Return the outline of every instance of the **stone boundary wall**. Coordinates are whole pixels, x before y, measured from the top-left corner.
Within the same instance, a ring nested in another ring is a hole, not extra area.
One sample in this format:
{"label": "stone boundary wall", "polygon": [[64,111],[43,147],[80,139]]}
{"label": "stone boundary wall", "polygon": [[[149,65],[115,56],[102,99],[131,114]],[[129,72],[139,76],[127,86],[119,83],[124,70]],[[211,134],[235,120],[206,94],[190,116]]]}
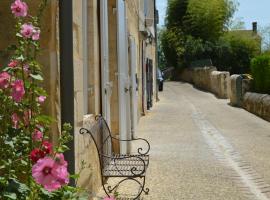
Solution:
{"label": "stone boundary wall", "polygon": [[261,94],[257,93],[246,92],[243,97],[242,107],[248,111],[258,116],[259,116],[268,121],[270,121],[270,95],[265,94]]}
{"label": "stone boundary wall", "polygon": [[191,83],[196,87],[213,93],[219,98],[230,98],[230,104],[233,106],[241,107],[250,112],[270,122],[270,95],[249,92],[251,88],[251,79],[247,79],[242,75],[235,74],[230,76],[229,72],[223,71],[225,72],[217,71],[215,67],[205,67],[201,68],[192,69],[188,68],[183,70],[180,73],[174,72],[180,75],[178,77],[179,80]]}
{"label": "stone boundary wall", "polygon": [[212,73],[211,71],[210,78],[211,86],[211,90],[217,97],[221,98],[226,99],[229,97],[230,91],[230,73],[225,71],[221,72],[222,71],[213,71]]}
{"label": "stone boundary wall", "polygon": [[229,72],[223,72],[217,71],[216,67],[202,67],[204,68],[185,69],[181,71],[180,76],[180,80],[188,82],[193,84],[197,87],[204,90],[214,93],[218,98],[228,98],[230,93],[230,76]]}

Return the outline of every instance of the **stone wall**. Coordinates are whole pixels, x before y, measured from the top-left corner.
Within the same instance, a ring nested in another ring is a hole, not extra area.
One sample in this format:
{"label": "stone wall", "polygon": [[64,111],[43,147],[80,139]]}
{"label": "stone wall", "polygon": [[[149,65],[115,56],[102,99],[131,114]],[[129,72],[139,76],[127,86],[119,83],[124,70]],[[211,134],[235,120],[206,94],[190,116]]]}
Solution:
{"label": "stone wall", "polygon": [[217,97],[226,99],[227,98],[229,97],[230,91],[230,73],[225,71],[221,72],[222,71],[212,71],[210,75],[211,89],[211,90]]}
{"label": "stone wall", "polygon": [[[89,129],[94,121],[94,116],[100,113],[101,104],[100,99],[100,58],[99,54],[100,50],[99,37],[99,0],[92,0],[87,2],[86,6],[83,1],[73,1],[73,48],[74,82],[74,131],[75,153],[75,171],[78,173],[81,167],[81,162],[85,161],[87,168],[82,171],[78,184],[90,191],[95,195],[101,186],[101,180],[99,170],[99,166],[98,155],[94,145],[89,136],[90,135],[79,135],[79,129],[83,126]],[[84,12],[87,12],[87,27],[84,26]],[[87,82],[84,78],[86,69],[88,73]],[[84,32],[87,32],[87,42],[86,44]],[[89,89],[85,92],[85,85]],[[83,9],[87,6],[87,11]],[[89,105],[86,108],[85,105]]]}
{"label": "stone wall", "polygon": [[204,67],[202,68],[194,68],[192,71],[193,82],[195,86],[199,88],[207,91],[211,91],[211,73],[217,69],[214,67]]}
{"label": "stone wall", "polygon": [[235,74],[230,77],[231,86],[231,90],[229,98],[230,98],[230,104],[233,106],[239,106],[237,107],[241,106],[242,100],[242,76]]}
{"label": "stone wall", "polygon": [[229,72],[224,72],[216,71],[216,67],[205,67],[201,68],[197,68],[191,69],[189,68],[181,70],[180,76],[180,80],[186,81],[187,82],[192,83],[197,87],[204,90],[214,93],[218,98],[228,98],[228,97],[230,93],[230,76]]}
{"label": "stone wall", "polygon": [[248,111],[270,122],[270,95],[265,94],[253,93],[249,92],[251,89],[251,79],[246,78],[242,75],[237,75],[237,74],[230,76],[229,72],[223,72],[217,71],[212,67],[203,67],[205,68],[187,69],[181,70],[179,78],[184,81],[194,84],[198,88],[214,93],[217,97],[222,98],[229,98],[232,106],[242,107]]}
{"label": "stone wall", "polygon": [[259,116],[268,121],[270,121],[270,95],[264,94],[255,93],[247,92],[243,97],[243,102],[242,104],[243,108],[252,113]]}

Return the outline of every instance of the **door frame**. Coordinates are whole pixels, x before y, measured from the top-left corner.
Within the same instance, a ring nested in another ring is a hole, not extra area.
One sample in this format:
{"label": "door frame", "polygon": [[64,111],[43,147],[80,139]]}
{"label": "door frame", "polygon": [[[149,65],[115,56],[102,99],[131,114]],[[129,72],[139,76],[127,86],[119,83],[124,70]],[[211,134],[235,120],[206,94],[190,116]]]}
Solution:
{"label": "door frame", "polygon": [[130,75],[131,89],[130,93],[131,99],[130,103],[131,111],[131,130],[132,138],[135,138],[136,131],[138,120],[138,93],[137,74],[137,49],[135,39],[133,36],[129,36],[129,50],[130,62],[129,66],[130,70]]}
{"label": "door frame", "polygon": [[[129,103],[130,95],[130,87],[128,75],[129,75],[128,70],[128,43],[127,30],[126,7],[125,0],[117,0],[117,43],[118,75],[118,81],[119,115],[119,136],[121,140],[126,140],[131,139],[130,122],[130,112],[129,114],[130,107]],[[128,153],[129,149],[128,142],[120,142],[120,153],[124,154]]]}
{"label": "door frame", "polygon": [[102,105],[102,114],[103,116],[106,120],[110,128],[111,121],[110,104],[111,91],[112,89],[110,80],[109,69],[109,47],[108,18],[108,5],[107,0],[100,0],[100,36],[100,50],[101,56],[100,54],[101,62],[101,85]]}

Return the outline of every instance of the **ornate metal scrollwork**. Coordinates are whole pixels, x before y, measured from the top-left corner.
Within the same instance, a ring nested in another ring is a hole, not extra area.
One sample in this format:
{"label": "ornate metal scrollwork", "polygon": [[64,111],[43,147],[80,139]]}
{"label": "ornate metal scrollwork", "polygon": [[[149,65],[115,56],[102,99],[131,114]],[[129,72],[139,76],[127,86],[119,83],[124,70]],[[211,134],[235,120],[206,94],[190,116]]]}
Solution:
{"label": "ornate metal scrollwork", "polygon": [[[120,185],[128,181],[132,181],[139,185],[139,190],[134,199],[138,199],[142,193],[149,194],[149,188],[145,188],[145,175],[149,162],[149,157],[150,145],[148,141],[142,138],[138,138],[130,140],[123,140],[116,138],[112,136],[108,124],[100,114],[95,117],[96,122],[91,129],[81,128],[79,131],[80,134],[89,134],[94,142],[97,152],[99,156],[100,169],[100,173],[102,177],[102,185],[105,192],[109,198],[111,193],[115,191]],[[127,142],[136,141],[142,141],[146,144],[146,148],[139,147],[136,154],[125,155],[111,154],[113,151],[111,149],[107,152],[107,148],[112,148],[112,140]],[[106,185],[105,180],[110,177],[124,178],[117,183],[115,186]]]}
{"label": "ornate metal scrollwork", "polygon": [[[108,185],[106,189],[108,190],[104,192],[109,196],[111,195],[108,195],[114,192],[121,184],[127,181],[132,181],[138,184],[140,189],[139,189],[137,194],[133,195],[134,196],[136,197],[133,197],[134,200],[141,196],[142,192],[144,192],[147,196],[150,190],[148,189],[150,188],[145,188],[145,177],[142,178],[142,182],[141,182],[135,178],[130,177],[124,178],[120,181],[113,187],[110,185]],[[108,192],[109,194],[107,194]]]}

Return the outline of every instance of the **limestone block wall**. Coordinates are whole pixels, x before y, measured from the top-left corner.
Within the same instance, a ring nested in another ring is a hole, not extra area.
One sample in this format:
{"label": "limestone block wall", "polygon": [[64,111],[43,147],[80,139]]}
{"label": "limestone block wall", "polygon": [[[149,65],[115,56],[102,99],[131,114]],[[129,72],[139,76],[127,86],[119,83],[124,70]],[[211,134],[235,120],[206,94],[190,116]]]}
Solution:
{"label": "limestone block wall", "polygon": [[248,92],[244,94],[243,101],[243,108],[244,108],[248,111],[259,116],[268,121],[270,121],[270,95],[264,94],[254,93]]}
{"label": "limestone block wall", "polygon": [[204,90],[209,91],[213,93],[219,98],[228,98],[230,93],[230,76],[229,72],[225,72],[215,71],[218,70],[214,67],[204,67],[202,68],[192,68],[194,69],[189,68],[182,70],[181,70],[179,78],[184,81],[191,83],[192,83],[197,87]]}
{"label": "limestone block wall", "polygon": [[242,96],[242,76],[240,75],[235,74],[230,77],[231,86],[230,99],[230,104],[233,106],[241,106]]}
{"label": "limestone block wall", "polygon": [[210,80],[211,90],[217,97],[226,99],[227,98],[228,98],[230,91],[230,74],[229,72],[213,71],[212,71],[210,75]]}
{"label": "limestone block wall", "polygon": [[[98,7],[98,0],[87,1],[87,12],[90,16],[88,16],[87,43],[86,42],[84,36],[85,26],[83,16],[84,11],[85,13],[83,1],[73,1],[73,49],[74,83],[74,125],[75,159],[75,171],[78,172],[81,167],[81,162],[85,161],[87,168],[82,171],[78,184],[93,193],[94,196],[101,186],[101,180],[99,176],[99,163],[97,157],[97,153],[93,144],[88,135],[80,135],[79,130],[81,127],[90,128],[93,122],[93,116],[100,113],[100,76],[99,53],[98,21],[99,10]],[[85,91],[85,81],[84,79],[85,67],[87,67],[89,73],[87,86],[91,90]],[[88,63],[85,56],[86,54],[85,44],[87,44]],[[88,102],[88,110],[85,106],[84,108],[86,99]]]}
{"label": "limestone block wall", "polygon": [[202,68],[194,68],[192,71],[194,72],[192,73],[193,81],[194,85],[199,88],[204,89],[202,90],[212,91],[211,82],[211,73],[214,71],[216,71],[216,68],[214,67],[204,67]]}

